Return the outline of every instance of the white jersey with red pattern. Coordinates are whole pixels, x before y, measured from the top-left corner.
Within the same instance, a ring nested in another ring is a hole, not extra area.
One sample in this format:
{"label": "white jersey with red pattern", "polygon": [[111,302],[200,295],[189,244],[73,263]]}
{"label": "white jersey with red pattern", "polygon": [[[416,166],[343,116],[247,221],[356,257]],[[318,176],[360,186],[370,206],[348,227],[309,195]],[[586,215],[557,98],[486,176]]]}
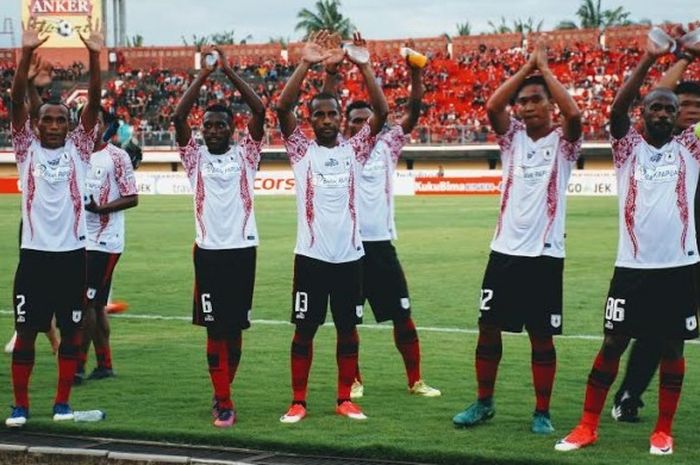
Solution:
{"label": "white jersey with red pattern", "polygon": [[342,263],[358,260],[365,254],[359,232],[357,212],[358,202],[357,183],[363,166],[367,160],[375,140],[371,135],[369,125],[366,125],[354,136],[346,140],[339,139],[338,145],[332,148],[323,147],[306,137],[299,127],[284,141],[286,150],[292,166],[296,185],[297,209],[297,237],[295,253],[301,255],[331,263]]}
{"label": "white jersey with red pattern", "polygon": [[[89,203],[91,195],[99,206],[127,196],[137,195],[137,190],[134,173],[129,155],[123,150],[111,144],[107,144],[104,148],[91,155],[91,165],[86,176],[85,202]],[[86,221],[88,237],[87,249],[109,253],[122,253],[124,248],[125,231],[124,222],[124,211],[118,211],[107,214],[98,214],[86,211]]]}
{"label": "white jersey with red pattern", "polygon": [[22,216],[23,224],[21,242],[21,248],[52,252],[59,252],[75,250],[86,247],[86,228],[83,198],[84,182],[94,144],[96,127],[88,132],[80,122],[75,130],[68,133],[64,146],[57,149],[42,148],[40,141],[33,131],[28,118],[23,127],[19,128],[12,127],[12,141],[19,172],[20,184],[22,195]]}
{"label": "white jersey with red pattern", "polygon": [[490,248],[497,252],[510,255],[534,257],[543,255],[561,258],[565,257],[564,236],[566,202],[565,197],[568,181],[573,167],[580,154],[581,140],[571,142],[564,139],[562,129],[556,128],[546,136],[534,141],[527,134],[525,126],[522,122],[511,118],[509,129],[504,135],[498,137],[503,169],[503,183],[498,224]]}
{"label": "white jersey with red pattern", "polygon": [[180,157],[194,192],[194,206],[196,233],[196,244],[202,249],[233,249],[257,246],[259,242],[253,206],[254,182],[260,158],[262,142],[255,140],[247,133],[240,144],[232,146],[225,154],[217,155],[211,154],[205,145],[199,145],[192,136],[187,145],[179,147]]}
{"label": "white jersey with red pattern", "polygon": [[393,181],[397,163],[405,142],[405,136],[401,125],[396,125],[378,135],[376,143],[362,171],[359,184],[359,204],[360,234],[363,241],[384,241],[397,239],[397,235],[394,216]]}
{"label": "white jersey with red pattern", "polygon": [[690,265],[698,262],[698,251],[695,232],[695,219],[693,214],[694,198],[700,170],[700,142],[691,127],[660,148],[649,145],[635,127],[631,127],[622,139],[612,139],[613,155],[618,187],[619,219],[619,239],[616,266],[621,267],[643,269],[669,268]]}

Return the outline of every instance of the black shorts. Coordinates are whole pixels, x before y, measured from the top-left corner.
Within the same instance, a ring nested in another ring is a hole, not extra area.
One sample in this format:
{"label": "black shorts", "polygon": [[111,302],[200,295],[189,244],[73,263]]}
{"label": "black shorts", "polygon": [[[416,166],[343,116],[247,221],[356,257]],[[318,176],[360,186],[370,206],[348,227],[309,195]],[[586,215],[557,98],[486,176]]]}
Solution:
{"label": "black shorts", "polygon": [[480,301],[480,323],[498,326],[502,330],[510,332],[522,332],[524,326],[528,331],[538,335],[558,335],[562,333],[563,322],[562,287],[564,259],[546,256],[529,257],[506,255],[492,250],[483,280]]}
{"label": "black shorts", "polygon": [[411,313],[410,300],[406,280],[400,263],[397,256],[395,248],[390,241],[363,242],[365,253],[363,260],[363,289],[364,297],[368,300],[376,321],[380,322],[409,317]]}
{"label": "black shorts", "polygon": [[636,269],[615,267],[604,309],[604,329],[606,334],[625,335],[634,338],[693,339],[698,337],[698,328],[696,278],[697,269],[695,265],[662,269]]}
{"label": "black shorts", "polygon": [[25,249],[21,249],[14,284],[14,309],[15,325],[17,329],[29,329],[40,332],[44,332],[50,330],[52,318],[55,314],[58,327],[64,330],[78,329],[81,325],[83,312],[86,281],[86,253],[84,248],[66,252],[50,252]]}
{"label": "black shorts", "polygon": [[330,296],[330,306],[334,322],[337,328],[344,329],[350,329],[361,323],[363,311],[362,300],[362,265],[361,260],[342,263],[331,263],[300,255],[295,255],[292,297],[292,305],[291,322],[300,325],[320,325],[324,323]]}
{"label": "black shorts", "polygon": [[92,302],[98,308],[102,308],[107,304],[110,291],[113,273],[121,254],[117,253],[110,253],[99,251],[87,250],[87,288],[86,295],[88,302]]}
{"label": "black shorts", "polygon": [[193,253],[194,257],[195,279],[193,302],[193,324],[213,328],[224,331],[249,328],[255,279],[256,259],[256,247],[214,250],[203,249],[195,245]]}

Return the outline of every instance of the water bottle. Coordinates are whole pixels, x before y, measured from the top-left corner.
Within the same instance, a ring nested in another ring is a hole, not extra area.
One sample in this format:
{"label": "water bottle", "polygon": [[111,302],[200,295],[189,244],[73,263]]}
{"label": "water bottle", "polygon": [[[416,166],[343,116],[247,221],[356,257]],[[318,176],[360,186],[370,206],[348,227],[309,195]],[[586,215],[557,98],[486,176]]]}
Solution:
{"label": "water bottle", "polygon": [[700,43],[700,27],[699,27],[683,35],[679,40],[682,45],[686,47],[690,47]]}
{"label": "water bottle", "polygon": [[106,415],[103,411],[99,410],[89,410],[85,411],[74,411],[73,413],[74,417],[74,421],[79,422],[96,422],[101,421],[105,419]]}
{"label": "water bottle", "polygon": [[654,26],[648,33],[648,38],[663,50],[673,53],[676,47],[676,41],[663,30],[659,27]]}
{"label": "water bottle", "polygon": [[368,50],[364,47],[358,46],[351,43],[346,43],[342,45],[342,47],[347,55],[356,61],[357,63],[362,64],[368,63],[370,58],[370,54]]}

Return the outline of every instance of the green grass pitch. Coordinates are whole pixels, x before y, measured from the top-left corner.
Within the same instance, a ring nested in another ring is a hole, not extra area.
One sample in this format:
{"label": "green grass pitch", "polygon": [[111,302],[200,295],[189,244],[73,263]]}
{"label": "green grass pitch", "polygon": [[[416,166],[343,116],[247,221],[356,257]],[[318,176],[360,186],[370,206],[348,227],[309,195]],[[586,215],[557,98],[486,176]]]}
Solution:
{"label": "green grass pitch", "polygon": [[[551,411],[557,434],[541,438],[528,432],[534,402],[526,336],[504,336],[504,353],[496,389],[496,417],[488,423],[472,430],[454,430],[450,418],[475,398],[473,357],[479,288],[497,215],[497,197],[414,197],[397,199],[397,219],[400,237],[396,244],[408,279],[416,323],[421,329],[424,379],[444,392],[438,399],[415,398],[407,394],[402,364],[388,326],[376,326],[368,311],[362,328],[360,354],[367,392],[361,403],[370,420],[357,423],[334,415],[336,374],[334,330],[325,326],[317,336],[308,399],[309,417],[297,425],[282,425],[278,420],[290,401],[289,348],[293,327],[285,323],[289,317],[293,244],[295,239],[295,210],[293,197],[261,197],[256,200],[256,213],[261,237],[253,318],[260,321],[244,334],[243,358],[233,390],[240,421],[233,428],[223,431],[213,428],[210,412],[211,389],[205,364],[204,331],[187,322],[191,309],[193,220],[191,199],[187,197],[142,197],[140,207],[127,213],[127,249],[117,268],[114,283],[115,297],[130,302],[129,312],[112,320],[113,360],[119,377],[74,388],[71,405],[76,409],[104,409],[108,420],[93,424],[53,424],[49,414],[54,393],[56,370],[46,339],[38,339],[36,365],[30,388],[32,408],[27,430],[91,434],[327,454],[460,464],[513,463],[609,464],[656,463],[648,454],[648,438],[656,419],[656,380],[646,395],[642,424],[617,424],[609,417],[610,399],[606,405],[598,445],[566,455],[553,451],[553,444],[574,426],[581,412],[586,376],[601,340],[603,302],[613,267],[617,237],[617,207],[615,198],[569,198],[565,282],[565,337],[557,339],[558,369]],[[695,415],[700,407],[700,346],[690,343],[686,349],[688,372],[675,427],[676,450],[672,463],[700,463],[697,441],[700,421]],[[18,196],[2,196],[0,202],[0,336],[5,342],[12,332],[11,288],[17,257]],[[12,404],[8,355],[0,356],[0,403]]]}

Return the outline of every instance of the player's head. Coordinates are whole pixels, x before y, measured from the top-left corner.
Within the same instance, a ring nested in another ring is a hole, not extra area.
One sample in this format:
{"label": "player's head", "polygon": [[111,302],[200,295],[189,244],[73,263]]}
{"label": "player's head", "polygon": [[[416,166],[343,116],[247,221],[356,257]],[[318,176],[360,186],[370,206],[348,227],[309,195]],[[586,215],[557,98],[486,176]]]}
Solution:
{"label": "player's head", "polygon": [[644,121],[645,129],[646,133],[655,140],[665,140],[671,137],[675,126],[678,115],[679,107],[678,97],[669,88],[656,88],[648,93],[643,100],[642,116]]}
{"label": "player's head", "polygon": [[[96,147],[101,146],[103,142],[108,142],[116,132],[118,128],[118,122],[116,116],[112,114],[106,109],[104,107],[100,107],[98,111],[96,136],[95,141]],[[78,111],[77,115],[78,121],[82,117],[83,107]]]}
{"label": "player's head", "polygon": [[210,153],[217,154],[222,154],[228,151],[233,130],[232,127],[233,115],[230,109],[224,105],[216,104],[208,107],[205,111],[202,124],[202,135],[205,143]]}
{"label": "player's head", "polygon": [[367,122],[373,114],[373,111],[369,103],[360,100],[353,102],[346,107],[346,131],[348,136],[354,136]]}
{"label": "player's head", "polygon": [[542,76],[530,76],[524,80],[516,92],[513,102],[516,113],[526,126],[532,129],[550,125],[553,106],[551,98],[551,94],[547,86],[546,82]]}
{"label": "player's head", "polygon": [[682,81],[676,88],[675,92],[679,101],[679,112],[676,124],[676,129],[684,130],[700,121],[700,81]]}
{"label": "player's head", "polygon": [[54,99],[50,99],[42,104],[39,108],[37,114],[37,121],[36,125],[40,141],[42,146],[51,149],[59,148],[65,145],[65,141],[69,128],[69,110],[60,100]]}
{"label": "player's head", "polygon": [[314,96],[309,103],[310,122],[316,138],[320,142],[333,143],[337,138],[339,132],[341,119],[341,109],[340,104],[337,99],[333,94],[323,92]]}

